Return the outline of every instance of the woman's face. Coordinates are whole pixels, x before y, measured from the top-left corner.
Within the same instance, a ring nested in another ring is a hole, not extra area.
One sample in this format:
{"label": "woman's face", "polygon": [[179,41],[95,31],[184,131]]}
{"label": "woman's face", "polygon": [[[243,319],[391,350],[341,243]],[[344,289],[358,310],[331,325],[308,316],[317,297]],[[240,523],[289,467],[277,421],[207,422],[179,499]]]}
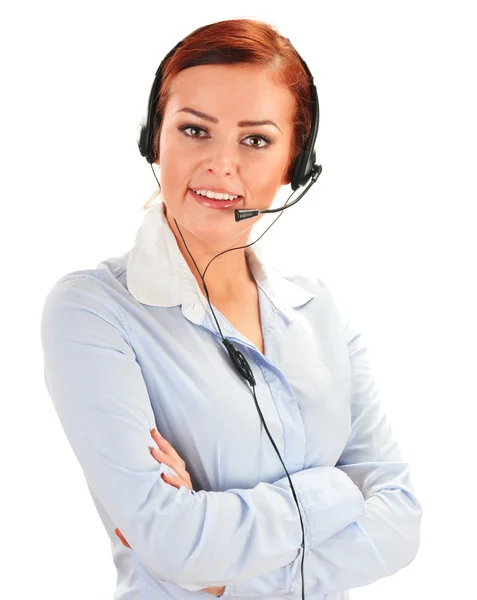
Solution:
{"label": "woman's face", "polygon": [[[238,208],[269,209],[280,186],[289,183],[286,173],[291,151],[295,99],[289,90],[272,82],[267,69],[256,65],[234,64],[230,65],[203,65],[192,67],[180,72],[173,81],[162,124],[159,155],[156,162],[160,165],[162,196],[167,209],[168,220],[171,215],[210,250],[222,249],[248,237],[250,230],[260,217],[235,222],[234,210]],[[236,205],[224,210],[208,208],[199,203],[191,189],[211,189],[227,190],[244,198]],[[240,125],[239,121],[266,121],[275,124],[253,125]],[[182,109],[200,111],[205,117],[192,114]]]}

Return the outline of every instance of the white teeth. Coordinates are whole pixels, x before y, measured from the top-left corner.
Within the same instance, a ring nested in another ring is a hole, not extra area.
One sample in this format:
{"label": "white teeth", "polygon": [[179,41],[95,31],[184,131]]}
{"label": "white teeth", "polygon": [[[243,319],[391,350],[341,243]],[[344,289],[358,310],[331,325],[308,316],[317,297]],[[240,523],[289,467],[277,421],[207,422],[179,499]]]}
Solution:
{"label": "white teeth", "polygon": [[221,200],[230,200],[235,199],[239,196],[235,195],[230,195],[226,193],[215,193],[211,191],[207,190],[192,190],[194,191],[198,194],[209,198]]}

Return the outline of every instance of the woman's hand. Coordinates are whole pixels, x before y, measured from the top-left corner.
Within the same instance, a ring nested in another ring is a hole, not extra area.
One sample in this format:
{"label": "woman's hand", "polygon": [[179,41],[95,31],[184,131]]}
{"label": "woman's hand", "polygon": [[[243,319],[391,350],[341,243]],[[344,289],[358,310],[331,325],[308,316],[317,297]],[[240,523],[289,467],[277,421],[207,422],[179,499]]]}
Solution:
{"label": "woman's hand", "polygon": [[179,489],[181,485],[185,485],[190,491],[193,491],[193,487],[188,473],[186,469],[186,463],[167,440],[161,436],[157,430],[153,428],[151,432],[152,437],[159,447],[159,451],[155,448],[151,446],[150,451],[153,457],[157,462],[165,464],[173,469],[177,473],[177,477],[168,475],[164,473],[161,475],[164,481]]}
{"label": "woman's hand", "polygon": [[[191,492],[193,489],[189,474],[187,472],[185,462],[167,440],[161,436],[156,429],[151,429],[151,435],[162,453],[152,446],[150,449],[150,453],[157,462],[165,464],[173,469],[177,473],[177,477],[168,475],[163,472],[161,476],[165,482],[179,489],[184,484]],[[225,592],[225,587],[215,587],[213,588],[206,588],[199,590],[216,596],[220,596]],[[121,541],[126,547],[131,548],[127,541],[118,528],[114,531]]]}

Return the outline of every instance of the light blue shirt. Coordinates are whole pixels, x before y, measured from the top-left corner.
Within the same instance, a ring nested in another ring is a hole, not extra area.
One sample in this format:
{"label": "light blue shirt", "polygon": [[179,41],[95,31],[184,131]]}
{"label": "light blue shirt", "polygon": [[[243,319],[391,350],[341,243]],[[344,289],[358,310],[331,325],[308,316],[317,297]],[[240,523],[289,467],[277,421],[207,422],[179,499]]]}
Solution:
{"label": "light blue shirt", "polygon": [[[46,296],[41,322],[45,382],[66,436],[83,471],[91,495],[109,538],[118,577],[114,600],[184,600],[212,597],[201,588],[225,586],[223,597],[274,599],[301,598],[302,533],[299,514],[285,471],[263,427],[248,383],[236,371],[222,342],[208,304],[179,249],[160,202],[147,211],[130,252],[101,262],[96,268],[72,272],[59,279]],[[245,250],[248,264],[258,286],[264,355],[214,307],[222,331],[246,357],[255,376],[257,401],[295,487],[305,528],[305,599],[345,600],[349,590],[393,574],[410,563],[418,552],[422,508],[411,485],[409,464],[405,462],[379,399],[362,334],[319,276],[284,273],[267,258],[257,242]],[[195,491],[165,483],[161,473],[177,474],[150,456],[151,428],[155,426],[184,459]],[[124,546],[114,532],[118,527],[133,550]]]}

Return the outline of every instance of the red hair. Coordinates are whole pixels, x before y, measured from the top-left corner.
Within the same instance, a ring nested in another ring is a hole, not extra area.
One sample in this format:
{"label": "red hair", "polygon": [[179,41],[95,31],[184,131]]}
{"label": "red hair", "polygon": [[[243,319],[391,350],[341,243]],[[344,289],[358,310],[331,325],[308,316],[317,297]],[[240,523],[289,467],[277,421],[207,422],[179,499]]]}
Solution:
{"label": "red hair", "polygon": [[[155,157],[159,156],[159,142],[164,112],[173,78],[181,71],[194,66],[212,64],[229,64],[240,63],[259,64],[269,68],[274,83],[288,87],[296,99],[295,112],[293,120],[294,132],[289,164],[287,168],[287,177],[291,180],[293,163],[303,147],[311,129],[312,107],[309,78],[296,51],[289,40],[278,33],[275,28],[264,22],[248,19],[232,19],[213,23],[205,28],[201,27],[195,30],[186,37],[181,45],[164,65],[161,84],[158,94],[159,101],[155,100],[156,106],[154,121],[153,148]],[[162,123],[157,127],[158,120]]]}

